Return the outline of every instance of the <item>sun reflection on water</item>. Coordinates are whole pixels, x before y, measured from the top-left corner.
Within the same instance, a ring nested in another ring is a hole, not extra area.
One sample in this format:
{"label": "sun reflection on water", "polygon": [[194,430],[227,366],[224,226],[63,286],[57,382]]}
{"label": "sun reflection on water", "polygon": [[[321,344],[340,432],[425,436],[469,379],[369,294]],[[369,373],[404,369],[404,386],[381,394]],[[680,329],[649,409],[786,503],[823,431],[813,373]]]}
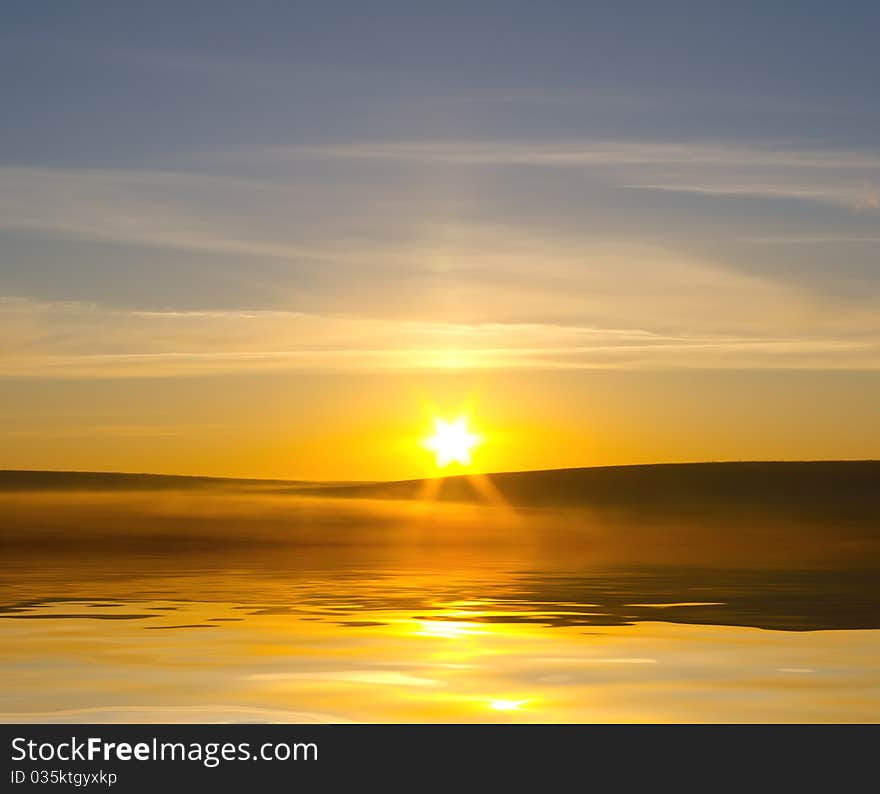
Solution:
{"label": "sun reflection on water", "polygon": [[417,636],[434,637],[450,639],[456,639],[488,633],[485,630],[478,628],[477,624],[461,621],[437,620],[423,620],[418,625],[418,630],[414,632]]}
{"label": "sun reflection on water", "polygon": [[[0,663],[0,675],[8,683],[0,721],[82,721],[217,720],[229,713],[244,721],[518,722],[873,721],[880,707],[876,660],[880,647],[880,630],[770,631],[746,626],[673,623],[668,619],[723,615],[740,590],[729,590],[725,598],[690,599],[694,581],[661,590],[645,577],[577,580],[581,589],[559,587],[559,578],[548,574],[533,594],[526,589],[532,579],[505,572],[489,583],[484,567],[479,578],[430,578],[429,573],[343,577],[310,573],[298,579],[287,573],[263,579],[191,571],[188,576],[157,575],[147,580],[84,586],[64,597],[35,598],[22,591],[6,600],[0,623],[8,658]],[[641,608],[640,618],[630,622],[623,617]]]}

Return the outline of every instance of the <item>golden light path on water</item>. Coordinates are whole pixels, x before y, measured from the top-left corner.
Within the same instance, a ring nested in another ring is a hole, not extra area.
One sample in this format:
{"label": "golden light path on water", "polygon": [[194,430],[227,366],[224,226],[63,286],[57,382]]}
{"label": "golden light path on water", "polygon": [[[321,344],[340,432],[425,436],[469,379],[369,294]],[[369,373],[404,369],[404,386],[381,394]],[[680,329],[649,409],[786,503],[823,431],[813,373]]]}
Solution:
{"label": "golden light path on water", "polygon": [[354,618],[344,605],[306,609],[157,599],[134,603],[84,600],[40,604],[3,623],[5,659],[0,666],[5,683],[1,718],[8,721],[326,721],[439,722],[872,721],[880,707],[876,659],[880,650],[880,631],[779,632],[748,628],[643,622],[628,626],[572,627],[513,622],[523,613],[506,603],[448,603],[432,610],[359,610]]}
{"label": "golden light path on water", "polygon": [[574,511],[517,509],[501,503],[489,478],[472,477],[485,505],[312,497],[234,491],[16,495],[0,498],[0,506],[20,529],[9,541],[0,576],[0,720],[15,722],[238,722],[242,721],[489,722],[874,722],[880,712],[880,596],[870,537],[853,534],[834,568],[829,528],[737,522],[725,527],[653,525],[647,516],[611,526]]}

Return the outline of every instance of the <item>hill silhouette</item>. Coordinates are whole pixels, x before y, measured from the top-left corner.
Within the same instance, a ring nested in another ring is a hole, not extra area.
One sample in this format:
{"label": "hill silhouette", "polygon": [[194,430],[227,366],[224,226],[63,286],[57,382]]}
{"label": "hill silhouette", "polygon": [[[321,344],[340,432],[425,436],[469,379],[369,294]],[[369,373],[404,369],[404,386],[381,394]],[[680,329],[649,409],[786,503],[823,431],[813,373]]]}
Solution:
{"label": "hill silhouette", "polygon": [[0,470],[0,492],[79,492],[208,491],[252,492],[354,499],[413,501],[427,499],[444,502],[484,503],[492,501],[517,508],[579,509],[637,517],[713,517],[735,519],[755,513],[808,521],[876,524],[880,528],[880,461],[819,461],[811,462],[740,462],[653,464],[525,471],[373,483],[317,482],[271,479],[255,479],[99,472]]}
{"label": "hill silhouette", "polygon": [[324,495],[355,498],[414,500],[429,494],[434,500],[471,502],[486,500],[487,493],[514,507],[580,508],[634,514],[691,516],[711,513],[731,518],[757,511],[810,520],[880,522],[880,461],[819,461],[815,462],[743,462],[658,464],[564,469],[453,476],[434,483],[424,480],[343,486],[323,491]]}
{"label": "hill silhouette", "polygon": [[325,484],[309,481],[216,477],[135,473],[33,470],[0,470],[0,491],[147,491],[213,489],[217,488],[254,489],[288,488],[300,486],[317,487]]}

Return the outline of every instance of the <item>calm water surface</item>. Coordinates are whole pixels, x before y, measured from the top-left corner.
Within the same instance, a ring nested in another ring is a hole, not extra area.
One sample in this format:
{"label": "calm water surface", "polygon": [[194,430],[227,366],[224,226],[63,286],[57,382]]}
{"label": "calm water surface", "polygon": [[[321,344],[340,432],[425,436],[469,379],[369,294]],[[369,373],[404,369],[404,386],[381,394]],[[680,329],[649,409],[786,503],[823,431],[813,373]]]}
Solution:
{"label": "calm water surface", "polygon": [[334,549],[219,558],[196,554],[68,555],[49,564],[45,555],[21,555],[9,561],[0,583],[0,717],[3,721],[124,722],[362,721],[391,722],[877,721],[880,710],[880,605],[874,571],[769,568],[765,570],[687,567],[573,567],[519,553],[443,551],[401,557],[386,551],[345,561]]}

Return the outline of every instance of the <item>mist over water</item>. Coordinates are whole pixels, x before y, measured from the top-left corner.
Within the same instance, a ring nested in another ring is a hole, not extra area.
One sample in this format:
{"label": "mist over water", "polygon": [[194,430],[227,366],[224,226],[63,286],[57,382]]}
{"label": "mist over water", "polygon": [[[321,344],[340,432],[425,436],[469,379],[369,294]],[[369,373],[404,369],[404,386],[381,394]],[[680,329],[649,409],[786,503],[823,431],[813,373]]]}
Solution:
{"label": "mist over water", "polygon": [[642,515],[640,523],[583,510],[320,497],[211,488],[204,491],[13,493],[2,494],[4,566],[0,575],[0,632],[6,652],[0,666],[4,682],[0,716],[4,721],[539,721],[874,721],[880,705],[880,593],[875,545],[866,530],[781,524],[777,516],[737,518],[711,526]]}

